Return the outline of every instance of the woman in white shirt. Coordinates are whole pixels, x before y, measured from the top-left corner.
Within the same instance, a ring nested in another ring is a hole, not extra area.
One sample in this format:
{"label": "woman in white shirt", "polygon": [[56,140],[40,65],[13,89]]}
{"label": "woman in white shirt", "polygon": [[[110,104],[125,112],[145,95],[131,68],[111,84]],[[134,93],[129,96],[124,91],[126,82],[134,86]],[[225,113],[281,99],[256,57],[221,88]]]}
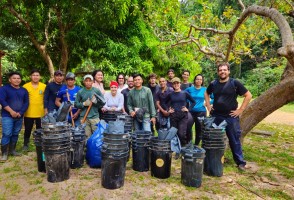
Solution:
{"label": "woman in white shirt", "polygon": [[118,92],[118,83],[115,81],[111,81],[110,86],[110,92],[106,92],[104,96],[106,103],[103,107],[102,110],[103,112],[110,111],[123,111],[124,99],[123,94],[119,93]]}
{"label": "woman in white shirt", "polygon": [[118,88],[117,92],[120,93],[121,93],[122,90],[128,87],[127,83],[126,85],[125,82],[125,78],[124,74],[120,73],[120,75],[119,73],[116,79],[116,80],[118,84]]}

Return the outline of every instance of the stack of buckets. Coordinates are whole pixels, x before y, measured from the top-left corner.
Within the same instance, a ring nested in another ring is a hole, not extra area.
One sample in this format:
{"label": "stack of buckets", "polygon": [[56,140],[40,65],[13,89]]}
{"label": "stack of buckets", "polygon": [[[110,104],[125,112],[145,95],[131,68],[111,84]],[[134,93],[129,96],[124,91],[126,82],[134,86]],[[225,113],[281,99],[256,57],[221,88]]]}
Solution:
{"label": "stack of buckets", "polygon": [[129,115],[127,115],[120,111],[108,111],[104,113],[102,113],[101,119],[104,119],[108,124],[111,121],[121,120],[125,122],[124,129],[125,133],[128,133],[132,131],[133,127],[133,118]]}
{"label": "stack of buckets", "polygon": [[205,156],[205,150],[196,146],[192,146],[190,147],[185,147],[181,149],[181,181],[185,186],[194,187],[200,187],[202,182],[203,166],[203,164]]}
{"label": "stack of buckets", "polygon": [[211,176],[215,176],[219,177],[223,175],[224,152],[225,151],[226,143],[226,138],[225,129],[220,129],[210,128],[208,129],[204,129],[202,137],[202,148],[204,148],[206,152],[206,156],[204,162],[204,173]]}
{"label": "stack of buckets", "polygon": [[83,166],[85,154],[84,153],[86,136],[85,133],[85,129],[80,129],[72,128],[71,131],[72,135],[71,144],[71,152],[70,165],[71,169],[79,168]]}
{"label": "stack of buckets", "polygon": [[42,149],[42,137],[43,133],[42,129],[36,129],[33,134],[34,139],[34,143],[36,147],[37,160],[38,170],[40,172],[46,172],[45,161],[44,155]]}
{"label": "stack of buckets", "polygon": [[129,152],[129,134],[117,134],[107,133],[103,132],[103,143],[101,151],[102,153],[101,174],[101,182],[103,187],[107,189],[116,189],[121,187],[124,185],[124,181],[126,168],[127,159]]}
{"label": "stack of buckets", "polygon": [[71,132],[69,128],[68,124],[63,123],[62,125],[52,124],[43,125],[42,147],[45,157],[45,162],[48,182],[60,182],[69,179],[70,163],[70,147],[71,149],[70,140]]}
{"label": "stack of buckets", "polygon": [[141,172],[148,171],[149,171],[149,145],[151,144],[149,144],[152,133],[147,131],[136,130],[138,131],[134,131],[132,135],[132,148],[133,166],[133,170]]}
{"label": "stack of buckets", "polygon": [[162,179],[168,178],[170,177],[171,169],[172,154],[171,147],[171,141],[169,140],[161,140],[157,138],[159,137],[152,137],[150,141],[150,145],[151,165],[151,176]]}

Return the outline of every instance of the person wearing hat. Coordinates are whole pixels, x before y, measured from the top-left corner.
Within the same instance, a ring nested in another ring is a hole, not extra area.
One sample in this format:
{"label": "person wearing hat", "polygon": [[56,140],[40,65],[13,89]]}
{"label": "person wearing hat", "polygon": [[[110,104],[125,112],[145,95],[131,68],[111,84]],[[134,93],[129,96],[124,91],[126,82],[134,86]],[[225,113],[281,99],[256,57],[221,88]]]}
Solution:
{"label": "person wearing hat", "polygon": [[173,87],[172,80],[175,76],[174,70],[173,69],[169,69],[167,72],[168,79],[167,80],[167,86],[169,87]]}
{"label": "person wearing hat", "polygon": [[121,111],[123,110],[124,102],[124,97],[122,93],[118,93],[118,83],[115,81],[111,81],[110,84],[110,92],[106,92],[104,96],[106,103],[103,107],[102,110],[103,112],[110,111]]}
{"label": "person wearing hat", "polygon": [[[174,91],[169,94],[166,100],[168,102],[170,102],[170,107],[168,111],[170,115],[170,123],[171,127],[174,127],[178,129],[177,133],[179,137],[182,146],[184,146],[189,142],[187,136],[188,111],[189,112],[194,107],[196,103],[194,99],[192,98],[190,94],[185,91],[182,91],[180,87],[181,83],[180,78],[176,77],[172,79],[172,82],[174,90]],[[190,101],[189,108],[187,108],[187,102]]]}
{"label": "person wearing hat", "polygon": [[88,74],[84,76],[83,81],[85,87],[78,91],[74,104],[75,108],[81,109],[81,111],[80,116],[82,120],[85,116],[88,109],[89,111],[85,121],[86,125],[85,130],[87,137],[89,138],[96,129],[97,128],[96,124],[100,121],[99,116],[99,110],[103,105],[104,107],[105,101],[103,95],[100,90],[92,86],[94,80],[92,75]]}
{"label": "person wearing hat", "polygon": [[155,115],[156,117],[156,112],[153,99],[152,93],[150,89],[148,87],[142,86],[143,82],[142,76],[140,74],[137,74],[133,75],[134,82],[134,86],[135,88],[129,92],[128,100],[127,105],[129,110],[129,114],[134,118],[136,119],[134,124],[135,126],[135,130],[139,130],[150,131],[151,133],[151,122],[152,122],[154,126],[156,122]]}
{"label": "person wearing hat", "polygon": [[44,94],[44,101],[45,115],[49,112],[51,112],[58,109],[58,108],[55,104],[56,96],[62,85],[64,78],[63,72],[59,70],[58,70],[54,72],[54,77],[53,81],[47,84]]}
{"label": "person wearing hat", "polygon": [[27,110],[24,115],[24,123],[25,129],[24,134],[24,138],[23,151],[27,151],[29,147],[29,143],[32,129],[34,124],[36,125],[36,129],[40,129],[41,127],[41,117],[43,117],[45,113],[44,106],[44,94],[46,86],[45,84],[40,82],[41,77],[40,72],[39,70],[35,69],[33,69],[30,74],[30,77],[31,81],[27,83],[22,86],[28,91],[29,95],[29,106]]}
{"label": "person wearing hat", "polygon": [[[55,102],[56,106],[59,107],[63,104],[61,103],[64,102],[70,101],[72,105],[73,105],[76,98],[78,92],[81,88],[80,87],[75,85],[75,77],[74,73],[70,72],[69,71],[66,75],[65,79],[66,81],[66,85],[63,85],[58,92],[57,95]],[[80,118],[79,120],[80,109],[78,109],[72,106],[71,113],[72,114],[68,115],[68,122],[72,124],[72,120],[74,120],[75,127],[76,126],[80,125]]]}

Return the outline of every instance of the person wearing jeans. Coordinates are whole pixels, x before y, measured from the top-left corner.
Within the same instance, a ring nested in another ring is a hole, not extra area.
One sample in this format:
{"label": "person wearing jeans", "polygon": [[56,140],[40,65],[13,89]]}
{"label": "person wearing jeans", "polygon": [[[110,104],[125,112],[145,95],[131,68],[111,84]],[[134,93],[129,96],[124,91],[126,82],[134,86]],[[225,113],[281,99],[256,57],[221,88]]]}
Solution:
{"label": "person wearing jeans", "polygon": [[[216,126],[224,120],[227,122],[226,131],[227,136],[229,140],[230,147],[233,155],[234,160],[240,170],[244,170],[247,168],[246,163],[243,156],[242,148],[240,140],[241,134],[239,119],[240,114],[242,113],[249,103],[252,97],[251,93],[238,81],[229,77],[230,73],[230,65],[227,63],[220,63],[217,68],[217,72],[220,79],[211,82],[207,89],[205,93],[205,98],[207,109],[209,112],[213,111],[211,116],[216,117],[215,120]],[[238,109],[237,95],[243,96],[244,100]],[[211,107],[209,99],[209,95],[213,93],[214,97],[213,108]]]}
{"label": "person wearing jeans", "polygon": [[5,162],[8,158],[8,148],[9,150],[9,154],[13,156],[20,156],[15,150],[18,139],[18,136],[21,129],[22,125],[23,116],[27,109],[29,104],[29,98],[28,91],[22,87],[20,87],[21,79],[21,75],[17,72],[12,72],[8,74],[9,80],[9,84],[6,85],[0,88],[0,103],[2,106],[2,131],[1,148],[2,156],[0,160],[1,162]]}

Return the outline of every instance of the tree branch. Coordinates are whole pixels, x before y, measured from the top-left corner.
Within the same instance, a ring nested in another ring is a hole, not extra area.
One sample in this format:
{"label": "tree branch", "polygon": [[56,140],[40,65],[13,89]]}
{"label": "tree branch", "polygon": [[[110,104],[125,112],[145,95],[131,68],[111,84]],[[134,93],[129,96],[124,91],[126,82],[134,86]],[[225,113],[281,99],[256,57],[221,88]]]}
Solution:
{"label": "tree branch", "polygon": [[44,32],[46,40],[45,43],[45,46],[49,40],[49,32],[48,31],[51,19],[51,13],[49,8],[48,16],[48,20],[45,24],[45,28]]}
{"label": "tree branch", "polygon": [[244,10],[246,9],[244,4],[243,4],[242,0],[238,0],[238,2],[240,5],[242,9],[242,12],[246,11]]}

